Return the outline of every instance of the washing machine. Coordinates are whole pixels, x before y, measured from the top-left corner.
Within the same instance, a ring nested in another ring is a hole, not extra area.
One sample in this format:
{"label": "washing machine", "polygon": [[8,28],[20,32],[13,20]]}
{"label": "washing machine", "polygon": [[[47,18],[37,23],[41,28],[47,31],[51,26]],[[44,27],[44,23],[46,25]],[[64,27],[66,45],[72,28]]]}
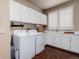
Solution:
{"label": "washing machine", "polygon": [[35,56],[35,36],[27,33],[26,30],[16,30],[14,31],[13,32],[13,37],[14,47],[19,50],[18,55],[16,58],[17,59],[17,58],[20,59],[33,59],[31,58]]}

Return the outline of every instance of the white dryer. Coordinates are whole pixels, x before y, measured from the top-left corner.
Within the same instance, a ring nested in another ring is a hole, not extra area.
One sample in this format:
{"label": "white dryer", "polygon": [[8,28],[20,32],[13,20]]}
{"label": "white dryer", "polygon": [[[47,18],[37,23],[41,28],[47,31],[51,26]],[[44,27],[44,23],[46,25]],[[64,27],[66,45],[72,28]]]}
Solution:
{"label": "white dryer", "polygon": [[39,54],[40,53],[45,49],[46,41],[45,37],[43,32],[39,32],[38,34],[37,32],[36,39],[36,54]]}
{"label": "white dryer", "polygon": [[13,33],[13,37],[14,47],[19,50],[19,59],[33,59],[31,58],[35,56],[35,36],[32,35],[27,33],[25,30],[15,30]]}
{"label": "white dryer", "polygon": [[38,32],[35,30],[29,30],[28,33],[34,35],[35,35],[35,54],[38,54],[42,52],[45,48],[44,46],[46,45],[46,41],[45,36],[43,32]]}

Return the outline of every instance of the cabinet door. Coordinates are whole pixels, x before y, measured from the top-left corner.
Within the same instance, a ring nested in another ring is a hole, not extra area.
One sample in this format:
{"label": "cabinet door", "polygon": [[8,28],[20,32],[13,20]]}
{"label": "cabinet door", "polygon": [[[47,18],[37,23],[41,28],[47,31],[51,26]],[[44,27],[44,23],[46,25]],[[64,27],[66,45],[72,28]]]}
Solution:
{"label": "cabinet door", "polygon": [[65,49],[70,50],[70,37],[62,37],[61,42],[62,40],[62,48]]}
{"label": "cabinet door", "polygon": [[43,34],[39,34],[37,35],[36,36],[36,44],[37,46],[42,45],[46,44],[45,43],[44,35]]}
{"label": "cabinet door", "polygon": [[43,14],[42,15],[42,21],[44,25],[47,25],[47,15]]}
{"label": "cabinet door", "polygon": [[34,23],[34,19],[33,21],[34,17],[33,16],[35,15],[32,15],[33,13],[27,6],[23,5],[21,5],[21,20],[22,18],[21,22],[28,23]]}
{"label": "cabinet door", "polygon": [[61,48],[62,48],[62,39],[61,41],[62,37],[63,36],[55,36],[55,46]]}
{"label": "cabinet door", "polygon": [[54,46],[55,41],[54,40],[54,36],[50,33],[51,34],[47,34],[47,44],[53,46]]}
{"label": "cabinet door", "polygon": [[45,32],[44,34],[44,39],[43,37],[44,41],[44,47],[47,43],[47,36]]}
{"label": "cabinet door", "polygon": [[71,51],[79,53],[79,37],[78,36],[74,36],[73,38],[72,36],[71,43]]}
{"label": "cabinet door", "polygon": [[68,6],[70,7],[67,7],[60,9],[59,14],[59,29],[62,30],[72,30],[73,28],[73,14],[74,10],[73,12],[73,6]]}
{"label": "cabinet door", "polygon": [[53,30],[57,29],[58,25],[58,10],[51,12],[48,14],[48,29]]}
{"label": "cabinet door", "polygon": [[9,11],[10,15],[10,21],[13,21],[20,22],[20,5],[17,1],[13,0],[10,0],[10,13]]}
{"label": "cabinet door", "polygon": [[37,23],[47,25],[47,16],[44,14],[41,13],[37,16],[40,17],[39,20],[39,22]]}
{"label": "cabinet door", "polygon": [[47,16],[41,13],[30,8],[24,5],[21,5],[21,16],[22,20],[20,21],[27,23],[40,24],[48,25],[47,24]]}

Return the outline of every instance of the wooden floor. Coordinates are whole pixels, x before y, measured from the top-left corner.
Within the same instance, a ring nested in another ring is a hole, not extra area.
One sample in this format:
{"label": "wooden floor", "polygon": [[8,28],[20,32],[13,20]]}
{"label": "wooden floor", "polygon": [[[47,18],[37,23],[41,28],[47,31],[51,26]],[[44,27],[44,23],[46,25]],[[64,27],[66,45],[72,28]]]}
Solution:
{"label": "wooden floor", "polygon": [[79,56],[74,54],[63,51],[55,48],[52,48],[48,46],[46,46],[45,50],[39,54],[34,57],[33,59],[79,59]]}

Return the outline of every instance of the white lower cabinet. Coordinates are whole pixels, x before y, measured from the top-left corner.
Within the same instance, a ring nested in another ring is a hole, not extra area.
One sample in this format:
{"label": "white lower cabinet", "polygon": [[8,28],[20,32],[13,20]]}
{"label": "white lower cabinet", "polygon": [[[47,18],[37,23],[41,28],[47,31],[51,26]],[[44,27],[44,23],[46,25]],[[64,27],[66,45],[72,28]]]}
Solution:
{"label": "white lower cabinet", "polygon": [[62,36],[55,36],[55,46],[61,48],[62,48],[62,40],[61,42]]}
{"label": "white lower cabinet", "polygon": [[71,42],[71,51],[79,53],[79,36],[73,36]]}
{"label": "white lower cabinet", "polygon": [[62,40],[62,48],[65,49],[70,50],[70,37],[62,37],[61,42]]}
{"label": "white lower cabinet", "polygon": [[44,47],[47,43],[47,39],[46,34],[45,32],[43,36],[45,37],[43,37],[44,41]]}
{"label": "white lower cabinet", "polygon": [[44,35],[36,35],[36,45],[42,45],[44,43],[43,36]]}
{"label": "white lower cabinet", "polygon": [[68,36],[58,35],[47,34],[47,44],[53,46],[64,49],[69,50],[70,50],[70,41],[71,37]]}
{"label": "white lower cabinet", "polygon": [[54,36],[51,34],[47,34],[47,44],[53,46],[54,46]]}
{"label": "white lower cabinet", "polygon": [[36,47],[36,54],[38,54],[42,52],[45,48],[43,45],[40,45]]}
{"label": "white lower cabinet", "polygon": [[59,48],[63,49],[77,53],[79,53],[79,36],[77,35],[66,35],[56,34],[51,33],[53,32],[48,33],[50,32],[46,33],[47,43],[49,45]]}
{"label": "white lower cabinet", "polygon": [[70,37],[62,36],[55,36],[55,45],[56,47],[68,50],[70,50]]}

